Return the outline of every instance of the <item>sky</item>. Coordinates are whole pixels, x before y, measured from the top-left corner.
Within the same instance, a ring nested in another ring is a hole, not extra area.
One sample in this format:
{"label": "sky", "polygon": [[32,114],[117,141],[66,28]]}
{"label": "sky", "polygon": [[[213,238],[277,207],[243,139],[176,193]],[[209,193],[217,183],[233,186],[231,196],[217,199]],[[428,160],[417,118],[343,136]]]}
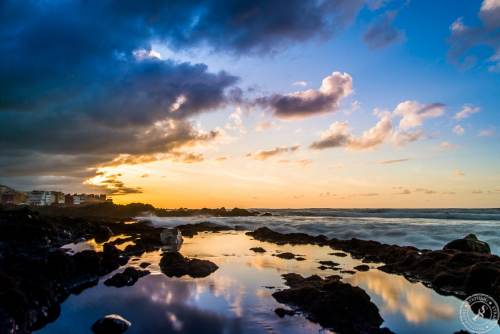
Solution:
{"label": "sky", "polygon": [[499,207],[500,194],[500,0],[363,0],[149,1],[115,0],[97,1],[45,0],[24,2],[0,0],[0,183],[21,190],[39,189],[109,194],[116,203],[147,202],[159,207],[238,207],[259,208],[336,207]]}

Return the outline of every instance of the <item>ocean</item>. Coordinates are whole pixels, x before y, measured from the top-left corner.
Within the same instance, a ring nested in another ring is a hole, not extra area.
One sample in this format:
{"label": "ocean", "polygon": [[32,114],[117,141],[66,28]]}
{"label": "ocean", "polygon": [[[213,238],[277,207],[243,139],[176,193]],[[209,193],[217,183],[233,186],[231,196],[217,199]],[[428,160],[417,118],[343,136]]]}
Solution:
{"label": "ocean", "polygon": [[207,221],[230,226],[240,226],[251,231],[259,227],[266,226],[279,232],[302,232],[314,235],[323,234],[330,238],[347,239],[355,238],[378,241],[389,244],[408,245],[424,249],[440,249],[448,242],[454,239],[461,238],[470,233],[474,233],[481,240],[488,242],[494,254],[500,254],[500,209],[274,209],[256,208],[260,212],[269,212],[273,216],[231,217],[166,217],[144,216],[138,218],[151,220],[156,226],[170,226]]}

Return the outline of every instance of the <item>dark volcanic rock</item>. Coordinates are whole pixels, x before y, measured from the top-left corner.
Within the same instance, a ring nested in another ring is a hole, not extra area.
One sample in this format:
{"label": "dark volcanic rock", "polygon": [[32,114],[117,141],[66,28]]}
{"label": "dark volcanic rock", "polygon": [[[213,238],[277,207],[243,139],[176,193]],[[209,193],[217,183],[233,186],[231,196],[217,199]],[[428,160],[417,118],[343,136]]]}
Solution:
{"label": "dark volcanic rock", "polygon": [[280,258],[290,260],[288,259],[293,259],[295,258],[295,254],[294,254],[290,252],[282,252],[284,253],[280,253],[273,255]]}
{"label": "dark volcanic rock", "polygon": [[328,239],[325,235],[312,236],[302,233],[294,233],[282,234],[274,231],[266,227],[262,227],[252,232],[247,232],[246,234],[253,237],[256,240],[272,242],[278,244],[312,244],[325,245],[328,243]]}
{"label": "dark volcanic rock", "polygon": [[263,253],[267,251],[264,248],[260,247],[254,247],[249,249],[257,253]]}
{"label": "dark volcanic rock", "polygon": [[222,231],[234,230],[233,228],[228,226],[221,225],[209,222],[202,222],[195,224],[188,224],[177,226],[177,227],[181,232],[183,237],[192,237],[197,234],[201,232],[211,232],[216,233]]}
{"label": "dark volcanic rock", "polygon": [[107,286],[111,286],[120,288],[121,287],[134,285],[138,280],[140,278],[149,274],[150,272],[146,270],[142,271],[143,270],[138,270],[132,267],[127,267],[122,273],[118,273],[114,275],[110,278],[103,282]]}
{"label": "dark volcanic rock", "polygon": [[371,268],[367,265],[357,265],[359,266],[355,266],[354,269],[358,271],[367,271]]}
{"label": "dark volcanic rock", "polygon": [[148,262],[142,262],[139,266],[144,269],[145,268],[146,268],[152,264]]}
{"label": "dark volcanic rock", "polygon": [[334,253],[329,253],[329,255],[331,255],[341,257],[346,257],[347,255],[346,253],[340,252],[332,252]]}
{"label": "dark volcanic rock", "polygon": [[212,262],[207,260],[194,259],[187,258],[183,256],[179,253],[164,253],[161,259],[160,264],[161,271],[166,275],[170,277],[180,277],[186,275],[188,275],[194,278],[205,277],[209,275],[218,269],[218,266]]}
{"label": "dark volcanic rock", "polygon": [[305,312],[310,320],[317,322],[324,327],[330,328],[341,333],[391,333],[386,329],[381,329],[380,327],[383,321],[376,306],[371,301],[369,296],[360,288],[341,282],[335,277],[323,279],[318,276],[313,276],[305,278],[297,274],[289,274],[283,275],[287,284],[291,288],[273,293],[273,296],[278,302],[297,307],[302,311]]}
{"label": "dark volcanic rock", "polygon": [[277,308],[273,311],[281,318],[282,318],[286,315],[291,316],[295,315],[295,311],[287,309],[281,308]]}
{"label": "dark volcanic rock", "polygon": [[[395,274],[403,275],[413,281],[420,281],[441,293],[454,295],[460,298],[464,298],[472,293],[483,293],[491,296],[500,302],[500,259],[497,255],[477,252],[465,252],[454,249],[438,250],[434,251],[426,250],[420,250],[414,247],[408,246],[387,245],[376,241],[355,239],[346,240],[332,239],[328,240],[323,236],[316,237],[301,233],[282,234],[263,227],[247,234],[258,240],[282,244],[307,244],[328,245],[333,249],[350,253],[353,258],[361,259],[366,263],[386,263],[379,270]],[[354,274],[349,269],[340,272]]]}
{"label": "dark volcanic rock", "polygon": [[444,246],[442,250],[456,250],[466,252],[475,252],[489,254],[491,253],[489,245],[485,242],[478,240],[474,234],[470,234],[461,239],[453,240]]}
{"label": "dark volcanic rock", "polygon": [[111,314],[104,317],[104,318],[100,319],[94,323],[92,327],[92,331],[96,334],[120,334],[125,332],[131,325],[129,321],[120,316],[115,314]]}
{"label": "dark volcanic rock", "polygon": [[340,264],[333,261],[328,260],[324,261],[319,261],[319,262],[322,266],[331,267],[335,267],[340,266],[338,265]]}

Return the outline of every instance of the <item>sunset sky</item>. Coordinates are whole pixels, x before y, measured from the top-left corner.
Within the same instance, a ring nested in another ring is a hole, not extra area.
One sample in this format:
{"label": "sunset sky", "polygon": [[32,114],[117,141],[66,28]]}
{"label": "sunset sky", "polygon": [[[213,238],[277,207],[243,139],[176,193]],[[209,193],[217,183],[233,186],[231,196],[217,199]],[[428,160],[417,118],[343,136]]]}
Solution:
{"label": "sunset sky", "polygon": [[109,193],[116,203],[145,202],[164,207],[500,207],[500,0],[431,0],[233,1],[101,1],[51,0],[27,2],[0,0],[0,183],[21,190],[37,189]]}

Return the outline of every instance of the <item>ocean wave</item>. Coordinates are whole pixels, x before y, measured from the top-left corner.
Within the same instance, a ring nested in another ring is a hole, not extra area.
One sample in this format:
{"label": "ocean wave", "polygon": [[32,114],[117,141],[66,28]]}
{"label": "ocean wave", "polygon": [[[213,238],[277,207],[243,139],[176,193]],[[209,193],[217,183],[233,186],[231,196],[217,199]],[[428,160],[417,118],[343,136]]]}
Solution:
{"label": "ocean wave", "polygon": [[[158,217],[154,216],[140,217],[150,219],[155,226],[175,226],[183,224],[207,221],[234,227],[238,226],[249,230],[253,230],[259,227],[266,226],[279,232],[302,232],[314,235],[322,234],[332,238],[347,239],[356,238],[377,241],[390,244],[409,245],[425,249],[440,249],[450,240],[461,238],[470,233],[475,233],[480,239],[489,243],[493,253],[500,254],[500,213],[496,210],[490,210],[486,213],[479,210],[457,210],[452,214],[461,218],[443,218],[445,213],[440,210],[407,210],[411,212],[405,215],[405,210],[324,210],[261,210],[273,213],[273,216],[239,217]],[[418,213],[418,217],[408,216]],[[484,219],[488,216],[495,219]]]}

